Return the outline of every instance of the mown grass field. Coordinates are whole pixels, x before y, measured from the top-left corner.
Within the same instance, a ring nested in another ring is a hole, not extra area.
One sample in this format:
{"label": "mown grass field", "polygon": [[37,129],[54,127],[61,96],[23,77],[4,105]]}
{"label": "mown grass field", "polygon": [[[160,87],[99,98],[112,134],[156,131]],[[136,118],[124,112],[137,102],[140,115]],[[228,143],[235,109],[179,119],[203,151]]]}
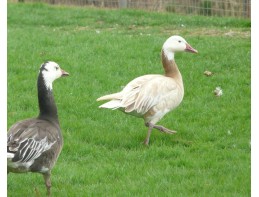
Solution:
{"label": "mown grass field", "polygon": [[[79,7],[52,6],[40,4],[22,4],[8,3],[8,128],[18,120],[37,116],[38,112],[36,81],[40,64],[46,60],[52,60],[58,62],[62,68],[70,73],[70,77],[57,80],[54,84],[54,92],[64,139],[63,150],[52,172],[52,196],[64,197],[79,196],[146,196],[209,197],[239,197],[250,196],[250,169],[250,148],[250,98],[251,92],[250,69],[250,20],[241,19],[175,15],[171,13],[159,13],[131,10],[113,10]],[[105,94],[118,91],[128,82],[134,78],[146,74],[162,74],[163,70],[161,65],[160,52],[163,42],[170,36],[176,34],[181,35],[195,48],[200,52],[196,55],[185,53],[176,54],[175,58],[183,77],[185,88],[185,96],[181,105],[175,110],[164,117],[159,123],[179,132],[175,135],[167,135],[154,130],[151,135],[149,147],[145,147],[142,143],[146,135],[147,129],[142,120],[119,112],[97,108],[101,103],[96,102],[96,98]],[[45,196],[46,191],[42,176],[34,173],[8,175],[8,196]],[[213,91],[218,85],[223,89],[223,96],[219,98],[213,95]],[[215,74],[208,78],[202,73],[207,69]]]}

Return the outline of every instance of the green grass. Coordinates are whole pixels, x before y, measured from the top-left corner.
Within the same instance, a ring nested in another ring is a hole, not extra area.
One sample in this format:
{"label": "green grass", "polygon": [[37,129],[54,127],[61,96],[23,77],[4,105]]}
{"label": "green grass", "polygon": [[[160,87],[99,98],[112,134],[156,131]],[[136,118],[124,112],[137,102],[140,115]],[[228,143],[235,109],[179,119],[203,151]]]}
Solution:
{"label": "green grass", "polygon": [[[42,4],[14,4],[8,3],[8,127],[18,120],[37,116],[38,111],[36,83],[39,66],[44,60],[52,60],[58,62],[62,68],[70,73],[70,77],[57,80],[54,85],[54,93],[59,112],[59,116],[64,138],[64,148],[52,172],[52,196],[156,196],[239,197],[250,196],[250,157],[250,111],[251,82],[250,77],[250,29],[251,21],[242,19],[176,15],[171,13],[159,13],[130,10],[114,10],[57,6],[50,6]],[[145,138],[147,130],[142,120],[116,111],[99,109],[96,98],[105,94],[118,91],[128,82],[138,76],[151,73],[163,73],[160,57],[161,46],[166,39],[173,34],[180,34],[200,53],[196,55],[184,53],[176,54],[176,61],[183,76],[185,88],[185,96],[181,105],[175,110],[166,115],[159,123],[167,127],[178,131],[177,135],[166,135],[154,130],[150,139],[150,146],[146,147],[141,143]],[[8,174],[8,196],[44,196],[46,191],[41,174],[29,173],[27,174]],[[218,85],[223,89],[223,96],[218,98],[213,95],[213,91]],[[209,78],[202,74],[207,69],[215,74]]]}

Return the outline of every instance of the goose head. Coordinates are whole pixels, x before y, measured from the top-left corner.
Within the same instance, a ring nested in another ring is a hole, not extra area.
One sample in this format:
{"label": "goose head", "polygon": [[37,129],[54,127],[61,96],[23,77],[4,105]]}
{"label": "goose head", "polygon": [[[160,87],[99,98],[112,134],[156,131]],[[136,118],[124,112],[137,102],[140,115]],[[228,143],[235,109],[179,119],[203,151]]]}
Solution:
{"label": "goose head", "polygon": [[52,89],[52,85],[53,81],[61,77],[68,76],[69,74],[69,73],[61,69],[59,65],[55,62],[51,61],[46,61],[48,62],[43,63],[40,68],[40,75],[42,75],[42,77],[46,86],[51,89]]}
{"label": "goose head", "polygon": [[169,59],[173,59],[174,57],[174,53],[177,52],[185,52],[198,53],[198,51],[192,47],[190,46],[192,45],[188,44],[186,40],[180,36],[176,35],[175,35],[168,38],[163,45],[163,49],[165,53],[168,57]]}

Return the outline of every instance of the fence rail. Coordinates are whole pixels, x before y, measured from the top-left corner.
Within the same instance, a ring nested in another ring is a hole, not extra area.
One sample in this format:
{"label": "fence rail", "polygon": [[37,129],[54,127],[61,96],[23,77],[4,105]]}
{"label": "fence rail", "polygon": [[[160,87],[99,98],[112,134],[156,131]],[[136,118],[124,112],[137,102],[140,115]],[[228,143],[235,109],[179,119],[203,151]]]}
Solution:
{"label": "fence rail", "polygon": [[123,8],[142,9],[156,11],[164,11],[177,13],[190,14],[210,16],[226,16],[247,18],[251,18],[251,0],[8,0],[8,2],[43,2],[53,4],[64,4],[68,5],[89,6],[103,7],[112,8]]}

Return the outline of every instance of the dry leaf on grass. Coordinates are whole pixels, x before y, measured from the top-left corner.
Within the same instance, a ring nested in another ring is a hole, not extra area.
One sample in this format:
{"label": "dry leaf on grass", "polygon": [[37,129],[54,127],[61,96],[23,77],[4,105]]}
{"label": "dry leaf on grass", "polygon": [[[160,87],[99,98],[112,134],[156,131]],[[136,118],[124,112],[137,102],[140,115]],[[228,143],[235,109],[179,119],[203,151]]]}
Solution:
{"label": "dry leaf on grass", "polygon": [[214,74],[210,71],[206,71],[205,70],[204,75],[209,76],[210,76]]}

